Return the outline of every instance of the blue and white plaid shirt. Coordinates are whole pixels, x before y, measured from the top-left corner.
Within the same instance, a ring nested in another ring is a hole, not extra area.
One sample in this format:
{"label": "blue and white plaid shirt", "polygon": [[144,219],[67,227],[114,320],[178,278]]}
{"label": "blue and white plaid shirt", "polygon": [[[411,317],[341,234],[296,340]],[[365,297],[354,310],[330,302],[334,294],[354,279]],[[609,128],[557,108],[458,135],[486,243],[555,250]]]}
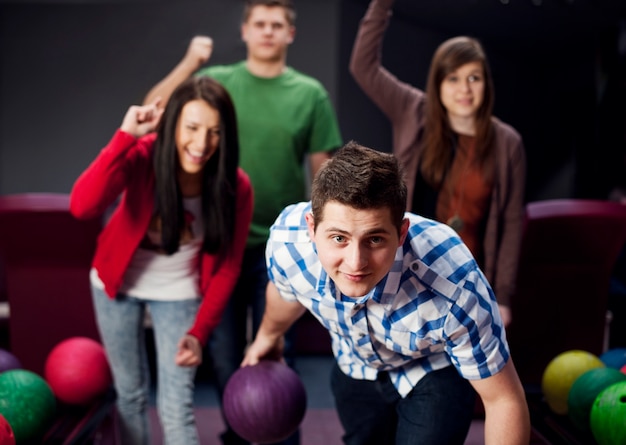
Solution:
{"label": "blue and white plaid shirt", "polygon": [[285,208],[272,226],[266,254],[270,278],[284,299],[301,303],[330,331],[334,356],[344,373],[356,379],[376,380],[378,371],[387,371],[400,395],[404,398],[423,376],[430,372],[453,364],[465,379],[482,379],[501,371],[509,357],[509,350],[493,291],[467,248],[453,230],[446,225],[408,213],[410,228],[405,242],[397,251],[394,264],[385,278],[369,294],[357,299],[344,297],[323,269],[307,230],[305,214],[311,211],[310,203],[299,203]]}

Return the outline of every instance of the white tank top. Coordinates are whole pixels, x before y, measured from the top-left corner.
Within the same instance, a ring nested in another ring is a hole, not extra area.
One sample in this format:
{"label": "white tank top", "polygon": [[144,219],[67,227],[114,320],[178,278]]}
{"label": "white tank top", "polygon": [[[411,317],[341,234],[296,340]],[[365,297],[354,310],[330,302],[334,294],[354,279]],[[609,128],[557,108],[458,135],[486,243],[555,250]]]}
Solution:
{"label": "white tank top", "polygon": [[[184,203],[186,224],[182,234],[178,251],[170,255],[166,255],[160,247],[161,241],[160,221],[153,219],[146,235],[135,252],[125,273],[120,292],[141,299],[172,301],[200,298],[199,277],[199,263],[203,237],[203,227],[201,215],[201,197],[184,198]],[[93,285],[102,289],[104,287],[95,270],[92,270],[91,279]]]}

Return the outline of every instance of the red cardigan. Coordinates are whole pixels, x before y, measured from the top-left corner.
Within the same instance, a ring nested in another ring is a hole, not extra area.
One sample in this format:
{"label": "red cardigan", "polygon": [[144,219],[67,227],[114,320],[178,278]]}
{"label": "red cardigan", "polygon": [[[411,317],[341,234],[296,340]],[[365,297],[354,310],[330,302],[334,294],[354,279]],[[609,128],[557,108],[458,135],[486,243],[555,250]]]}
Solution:
{"label": "red cardigan", "polygon": [[[70,196],[70,211],[76,218],[83,219],[101,217],[111,204],[122,194],[121,201],[99,236],[92,266],[96,269],[109,297],[114,298],[119,290],[126,270],[136,249],[146,232],[153,214],[155,182],[152,157],[155,134],[149,134],[139,139],[118,129],[109,143],[76,181]],[[201,254],[200,285],[203,297],[195,322],[188,333],[199,339],[205,345],[209,336],[220,320],[223,311],[239,276],[244,249],[252,215],[253,195],[249,178],[243,170],[238,170],[236,219],[233,246],[218,268],[214,270],[217,256],[205,253]]]}

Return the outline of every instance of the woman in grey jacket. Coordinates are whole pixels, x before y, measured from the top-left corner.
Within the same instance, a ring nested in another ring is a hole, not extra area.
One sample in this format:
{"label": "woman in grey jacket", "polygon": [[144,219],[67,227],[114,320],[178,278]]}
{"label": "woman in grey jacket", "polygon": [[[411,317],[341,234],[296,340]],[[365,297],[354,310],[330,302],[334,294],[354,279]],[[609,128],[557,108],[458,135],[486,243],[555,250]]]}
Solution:
{"label": "woman in grey jacket", "polygon": [[456,37],[443,42],[434,54],[425,91],[399,80],[381,65],[382,41],[390,20],[393,0],[372,0],[359,28],[350,63],[351,74],[363,90],[390,120],[393,132],[393,151],[403,166],[408,189],[407,210],[447,223],[456,230],[472,252],[494,289],[504,324],[511,322],[510,299],[515,287],[524,213],[524,194],[526,167],[523,142],[516,130],[493,116],[493,84],[487,59],[479,41],[468,37]]}

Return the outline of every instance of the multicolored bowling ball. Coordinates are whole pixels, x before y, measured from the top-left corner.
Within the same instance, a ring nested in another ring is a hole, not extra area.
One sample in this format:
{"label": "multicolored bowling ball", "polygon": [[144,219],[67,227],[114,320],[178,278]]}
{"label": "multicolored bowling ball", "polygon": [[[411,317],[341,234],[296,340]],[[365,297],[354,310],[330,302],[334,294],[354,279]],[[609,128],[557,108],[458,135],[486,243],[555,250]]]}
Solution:
{"label": "multicolored bowling ball", "polygon": [[56,401],[52,391],[44,379],[31,371],[20,369],[4,371],[0,376],[0,414],[7,420],[13,431],[17,443],[34,440],[40,437],[50,425],[55,416]]}
{"label": "multicolored bowling ball", "polygon": [[21,369],[22,365],[19,359],[11,352],[4,349],[0,348],[0,373],[8,370],[17,369]]}
{"label": "multicolored bowling ball", "polygon": [[622,381],[614,384],[603,390],[596,399],[591,409],[590,420],[591,432],[599,445],[622,445],[626,444],[626,381]]}
{"label": "multicolored bowling ball", "polygon": [[600,367],[588,371],[582,374],[571,386],[568,397],[568,416],[575,427],[582,431],[590,431],[590,426],[589,420],[592,406],[598,395],[605,389],[615,383],[626,381],[626,375],[614,368]]}

